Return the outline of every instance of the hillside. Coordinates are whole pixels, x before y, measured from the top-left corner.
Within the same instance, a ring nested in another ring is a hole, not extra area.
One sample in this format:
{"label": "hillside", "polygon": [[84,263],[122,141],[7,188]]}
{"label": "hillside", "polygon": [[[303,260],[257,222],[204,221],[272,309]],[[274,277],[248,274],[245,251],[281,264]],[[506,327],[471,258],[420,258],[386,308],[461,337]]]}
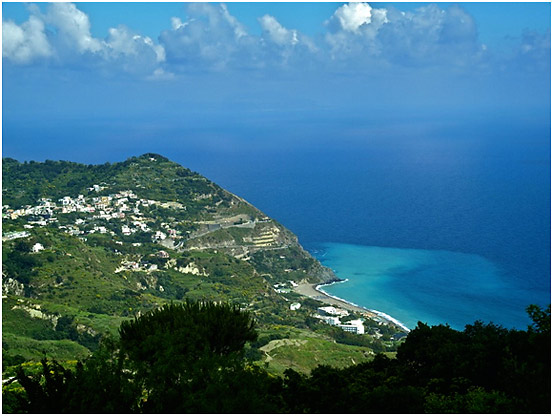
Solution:
{"label": "hillside", "polygon": [[[260,336],[248,349],[250,357],[264,362],[277,373],[290,366],[306,373],[319,364],[345,365],[370,359],[377,351],[394,351],[399,343],[391,338],[398,330],[380,322],[365,318],[363,335],[348,333],[315,317],[320,302],[296,294],[292,289],[298,284],[330,281],[337,278],[303,249],[294,234],[241,198],[223,189],[202,176],[156,154],[147,154],[114,164],[88,165],[59,161],[21,163],[12,159],[3,159],[2,207],[3,361],[8,366],[47,357],[68,360],[85,357],[96,349],[101,338],[107,334],[116,335],[121,322],[166,303],[187,299],[198,300],[227,301],[253,313]],[[350,314],[349,319],[361,317]]]}

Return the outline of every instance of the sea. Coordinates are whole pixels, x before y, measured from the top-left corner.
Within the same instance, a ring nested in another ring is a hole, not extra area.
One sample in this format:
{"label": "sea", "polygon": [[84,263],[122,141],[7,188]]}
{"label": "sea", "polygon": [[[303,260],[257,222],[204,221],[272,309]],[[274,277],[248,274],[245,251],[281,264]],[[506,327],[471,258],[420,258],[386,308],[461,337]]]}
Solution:
{"label": "sea", "polygon": [[525,329],[530,322],[525,310],[530,303],[545,307],[551,303],[551,155],[549,125],[482,123],[478,125],[439,128],[392,135],[381,132],[364,137],[360,131],[354,139],[339,141],[328,140],[319,146],[314,143],[303,148],[275,148],[268,151],[243,152],[240,157],[228,159],[223,151],[216,163],[212,163],[213,154],[206,155],[207,161],[198,160],[198,166],[212,166],[202,170],[208,177],[246,199],[296,233],[302,245],[345,282],[323,287],[326,292],[359,305],[386,313],[412,329],[420,321],[429,325],[446,324],[460,330],[478,320],[512,328]]}
{"label": "sea", "polygon": [[[40,133],[49,147],[37,150],[36,161],[46,158],[72,160],[93,163],[122,160],[146,152],[157,152],[203,175],[250,202],[294,232],[303,246],[345,282],[323,287],[329,294],[389,315],[413,329],[419,321],[430,325],[447,324],[460,330],[478,320],[512,328],[525,329],[530,322],[524,309],[531,303],[545,307],[551,303],[551,138],[550,119],[537,120],[511,118],[379,123],[359,120],[294,120],[286,125],[261,122],[256,126],[213,126],[200,131],[182,127],[149,132],[138,127],[134,135],[122,126],[120,133],[110,126],[108,134],[101,127],[83,129],[78,148],[72,146],[73,136],[43,127]],[[12,128],[23,138],[19,142],[4,140],[3,156],[32,160],[23,146],[25,130],[6,124],[3,128],[4,138],[8,137]],[[48,154],[50,147],[67,149],[68,154]],[[156,140],[150,140],[147,135],[156,135]]]}

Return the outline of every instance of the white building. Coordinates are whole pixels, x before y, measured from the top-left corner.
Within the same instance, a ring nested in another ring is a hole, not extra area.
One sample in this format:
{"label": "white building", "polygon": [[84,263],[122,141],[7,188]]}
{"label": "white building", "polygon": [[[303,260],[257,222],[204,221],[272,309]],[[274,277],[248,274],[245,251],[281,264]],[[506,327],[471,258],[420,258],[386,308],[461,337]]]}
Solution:
{"label": "white building", "polygon": [[154,236],[154,240],[162,240],[166,239],[167,235],[164,233],[160,231],[156,231],[155,235]]}
{"label": "white building", "polygon": [[320,319],[324,322],[330,325],[339,326],[340,324],[340,320],[338,317],[332,316],[321,316]]}
{"label": "white building", "polygon": [[301,304],[296,302],[297,303],[292,303],[290,306],[290,310],[295,311],[293,310],[298,310],[301,306]]}
{"label": "white building", "polygon": [[364,322],[360,319],[356,319],[358,320],[353,320],[348,322],[344,324],[339,325],[344,331],[359,334],[363,334],[365,333],[363,323]]}
{"label": "white building", "polygon": [[320,314],[324,315],[341,316],[345,316],[349,315],[349,312],[345,310],[333,307],[334,306],[327,306],[323,307],[319,307],[317,310]]}
{"label": "white building", "polygon": [[38,243],[37,243],[33,245],[31,249],[31,252],[35,253],[39,253],[37,252],[44,250],[44,246],[42,244]]}

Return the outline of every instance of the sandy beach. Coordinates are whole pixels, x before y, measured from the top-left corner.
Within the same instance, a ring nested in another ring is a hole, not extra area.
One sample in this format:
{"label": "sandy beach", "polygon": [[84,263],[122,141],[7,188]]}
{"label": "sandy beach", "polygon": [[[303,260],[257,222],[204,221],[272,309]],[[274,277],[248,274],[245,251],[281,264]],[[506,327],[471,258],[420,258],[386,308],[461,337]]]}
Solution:
{"label": "sandy beach", "polygon": [[379,320],[393,326],[404,330],[408,329],[391,320],[368,309],[361,307],[340,299],[330,296],[316,288],[321,284],[302,283],[293,289],[295,292],[299,294],[322,302],[329,305],[337,306],[344,309],[362,314],[368,318]]}

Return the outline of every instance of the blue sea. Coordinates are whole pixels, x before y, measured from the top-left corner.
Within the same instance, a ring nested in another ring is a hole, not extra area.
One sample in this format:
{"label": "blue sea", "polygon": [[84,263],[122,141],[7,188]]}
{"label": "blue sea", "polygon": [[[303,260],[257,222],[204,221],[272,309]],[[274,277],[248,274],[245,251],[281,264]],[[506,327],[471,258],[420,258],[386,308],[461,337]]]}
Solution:
{"label": "blue sea", "polygon": [[[277,148],[266,152],[245,153],[236,159],[227,159],[222,152],[216,166],[209,171],[203,170],[207,176],[248,200],[295,232],[305,248],[347,282],[324,287],[328,293],[366,307],[384,312],[413,329],[419,320],[431,324],[447,323],[458,330],[477,320],[523,329],[530,323],[524,308],[530,304],[549,305],[551,297],[551,223],[550,126],[488,124],[484,122],[479,125],[461,126],[454,130],[447,128],[404,134],[345,137],[342,143],[330,140],[324,145],[291,150]],[[213,165],[209,162],[198,161],[198,165]]]}
{"label": "blue sea", "polygon": [[[551,134],[549,118],[536,120],[513,117],[500,119],[442,120],[414,120],[403,123],[373,120],[302,120],[269,124],[264,120],[218,126],[209,120],[204,129],[177,128],[147,129],[136,125],[135,130],[114,126],[88,126],[82,133],[78,147],[73,146],[73,135],[43,125],[38,134],[28,126],[3,125],[4,139],[15,132],[21,141],[4,140],[3,155],[23,159],[66,159],[91,163],[124,160],[131,154],[157,152],[202,174],[250,202],[294,232],[302,245],[346,282],[325,287],[329,293],[392,316],[412,328],[420,321],[432,324],[447,323],[458,330],[478,319],[508,327],[525,328],[529,323],[524,307],[532,303],[547,307],[551,298]],[[33,149],[24,148],[26,135],[39,134],[49,146],[35,149],[37,156],[28,155]]]}

